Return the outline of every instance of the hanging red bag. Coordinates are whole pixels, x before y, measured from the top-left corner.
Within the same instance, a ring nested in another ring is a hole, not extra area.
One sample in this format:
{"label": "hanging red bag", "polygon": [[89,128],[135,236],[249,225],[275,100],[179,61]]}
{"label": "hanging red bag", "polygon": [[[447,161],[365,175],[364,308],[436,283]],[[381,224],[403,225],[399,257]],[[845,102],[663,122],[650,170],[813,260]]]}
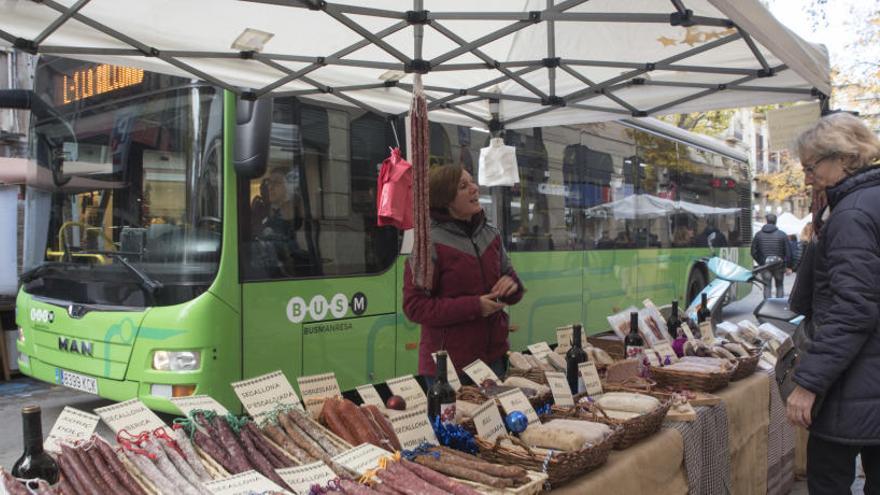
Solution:
{"label": "hanging red bag", "polygon": [[392,225],[401,230],[407,230],[413,228],[413,195],[412,188],[413,182],[412,165],[401,157],[399,148],[393,148],[390,156],[383,161],[378,177],[377,188],[377,225],[381,226]]}

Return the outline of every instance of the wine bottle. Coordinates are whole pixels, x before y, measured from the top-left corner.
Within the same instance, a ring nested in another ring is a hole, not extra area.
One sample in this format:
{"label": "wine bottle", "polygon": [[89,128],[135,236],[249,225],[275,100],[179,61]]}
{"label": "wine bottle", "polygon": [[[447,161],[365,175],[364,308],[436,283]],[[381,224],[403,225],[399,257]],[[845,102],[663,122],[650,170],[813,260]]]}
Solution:
{"label": "wine bottle", "polygon": [[679,314],[678,299],[672,301],[671,306],[671,310],[670,317],[667,322],[668,332],[671,338],[674,339],[678,338],[682,332],[680,328],[682,323],[680,319]]}
{"label": "wine bottle", "polygon": [[448,423],[453,421],[455,417],[456,401],[456,392],[448,382],[447,369],[447,355],[446,351],[438,351],[436,355],[436,363],[437,373],[435,381],[428,390],[428,415],[433,425],[436,418],[439,416],[442,423]]}
{"label": "wine bottle", "polygon": [[638,325],[638,320],[639,316],[637,312],[630,312],[630,331],[624,341],[625,358],[630,359],[634,358],[639,359],[643,352],[644,348],[644,341],[639,332]]}
{"label": "wine bottle", "polygon": [[708,320],[711,316],[711,313],[708,307],[708,301],[706,293],[702,293],[700,307],[697,313],[698,324]]}
{"label": "wine bottle", "polygon": [[585,388],[579,370],[579,365],[587,360],[587,355],[582,346],[582,326],[578,324],[573,325],[572,341],[571,346],[566,354],[566,377],[572,394],[576,394],[582,392]]}
{"label": "wine bottle", "polygon": [[36,405],[29,405],[22,408],[23,440],[24,452],[14,465],[10,474],[17,478],[27,480],[38,478],[43,480],[51,485],[56,483],[59,478],[59,469],[57,463],[43,450],[43,439],[41,421],[41,408]]}

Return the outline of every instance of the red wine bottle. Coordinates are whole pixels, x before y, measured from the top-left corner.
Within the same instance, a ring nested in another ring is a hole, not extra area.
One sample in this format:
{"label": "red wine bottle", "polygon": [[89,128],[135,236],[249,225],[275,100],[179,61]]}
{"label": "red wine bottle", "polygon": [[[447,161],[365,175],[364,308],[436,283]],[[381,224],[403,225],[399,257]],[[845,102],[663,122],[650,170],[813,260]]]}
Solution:
{"label": "red wine bottle", "polygon": [[14,464],[11,473],[14,477],[25,480],[40,478],[51,485],[56,483],[59,478],[59,469],[57,463],[43,450],[43,439],[41,421],[41,410],[39,406],[29,405],[22,408],[23,439],[24,453]]}
{"label": "red wine bottle", "polygon": [[637,312],[630,312],[630,331],[624,341],[625,359],[641,359],[645,345],[644,341],[639,332],[638,327],[638,322],[639,316]]}
{"label": "red wine bottle", "polygon": [[456,403],[456,395],[455,391],[448,381],[447,370],[447,355],[446,351],[438,351],[436,355],[436,363],[437,373],[435,381],[428,390],[428,415],[433,425],[436,418],[439,416],[442,423],[448,423],[453,421],[455,417]]}
{"label": "red wine bottle", "polygon": [[711,315],[711,312],[708,307],[708,301],[706,293],[702,293],[700,307],[697,313],[697,319],[699,324],[710,319]]}
{"label": "red wine bottle", "polygon": [[582,326],[574,323],[573,328],[572,341],[571,346],[566,354],[566,375],[569,387],[571,390],[572,394],[578,394],[585,388],[579,372],[579,364],[587,361],[587,355],[582,346]]}

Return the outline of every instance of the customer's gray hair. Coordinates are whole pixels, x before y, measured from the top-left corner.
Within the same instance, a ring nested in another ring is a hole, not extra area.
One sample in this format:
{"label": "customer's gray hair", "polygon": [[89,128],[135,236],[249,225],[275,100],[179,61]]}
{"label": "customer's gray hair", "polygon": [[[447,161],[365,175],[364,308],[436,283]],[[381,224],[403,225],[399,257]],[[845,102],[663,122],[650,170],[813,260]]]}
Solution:
{"label": "customer's gray hair", "polygon": [[851,174],[876,162],[880,157],[880,140],[859,118],[847,113],[837,113],[823,117],[812,127],[800,135],[796,142],[798,154],[801,158],[808,156],[816,159],[835,156],[850,158],[844,161],[844,168],[847,174]]}

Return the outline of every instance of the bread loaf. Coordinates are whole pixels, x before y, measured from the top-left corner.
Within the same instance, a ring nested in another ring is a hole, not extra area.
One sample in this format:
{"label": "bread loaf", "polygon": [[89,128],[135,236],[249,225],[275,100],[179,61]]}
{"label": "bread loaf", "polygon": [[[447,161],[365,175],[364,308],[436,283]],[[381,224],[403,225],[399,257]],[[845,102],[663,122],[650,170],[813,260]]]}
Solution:
{"label": "bread loaf", "polygon": [[559,355],[555,353],[549,353],[546,358],[548,363],[552,365],[557,371],[565,372],[567,368],[566,363],[564,358]]}
{"label": "bread loaf", "polygon": [[531,365],[524,355],[519,352],[512,352],[508,354],[508,359],[511,366],[517,369],[523,370],[527,370],[531,369]]}
{"label": "bread loaf", "polygon": [[593,444],[599,443],[609,436],[612,431],[608,425],[601,423],[581,420],[569,419],[555,419],[545,424],[557,428],[564,428],[579,432],[586,437],[588,443]]}
{"label": "bread loaf", "polygon": [[609,392],[597,398],[596,402],[603,410],[610,411],[618,411],[642,414],[650,412],[660,405],[659,400],[651,396],[639,394],[623,392]]}
{"label": "bread loaf", "polygon": [[525,443],[531,447],[535,447],[551,449],[569,452],[582,449],[588,442],[587,438],[582,434],[577,431],[568,428],[556,427],[549,424],[538,424],[530,426],[520,434],[520,439]]}

